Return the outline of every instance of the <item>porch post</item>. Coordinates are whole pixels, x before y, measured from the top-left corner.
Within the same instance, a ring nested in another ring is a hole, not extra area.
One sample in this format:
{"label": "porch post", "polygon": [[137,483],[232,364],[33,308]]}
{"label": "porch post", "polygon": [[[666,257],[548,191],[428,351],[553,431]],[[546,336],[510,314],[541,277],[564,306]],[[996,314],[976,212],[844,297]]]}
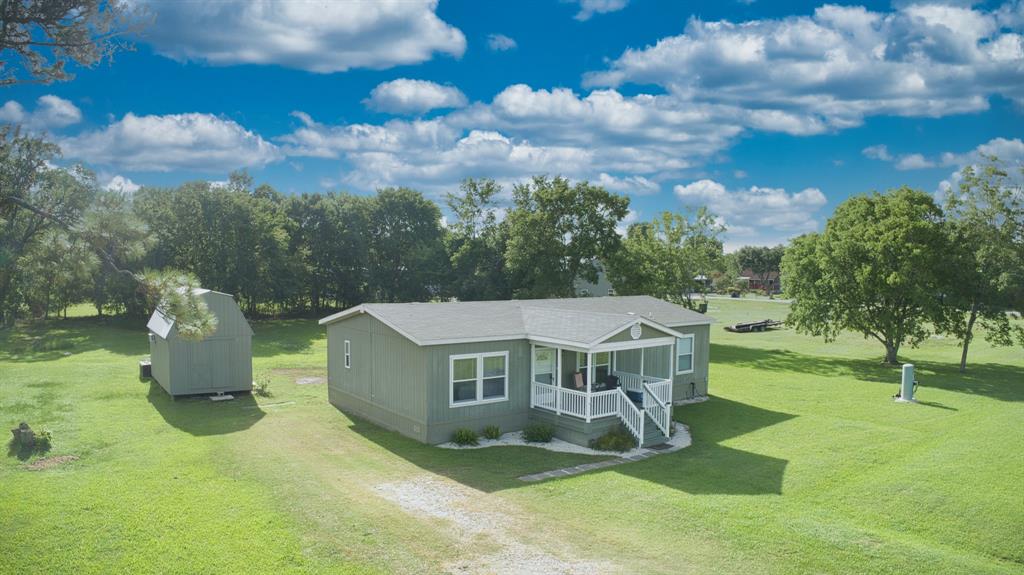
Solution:
{"label": "porch post", "polygon": [[561,391],[562,381],[562,371],[561,367],[562,357],[562,349],[556,347],[556,366],[555,389],[556,399],[555,404],[556,410],[556,414],[561,415],[561,399],[562,395]]}
{"label": "porch post", "polygon": [[534,387],[535,375],[536,345],[531,342],[530,371],[530,407],[534,409],[535,405]]}
{"label": "porch post", "polygon": [[594,378],[593,359],[593,353],[589,350],[587,356],[587,384],[586,407],[585,411],[586,413],[586,421],[590,423],[591,417],[591,395],[592,383]]}
{"label": "porch post", "polygon": [[639,375],[642,383],[644,377],[644,372],[645,354],[644,352],[645,348],[641,347],[640,371]]}

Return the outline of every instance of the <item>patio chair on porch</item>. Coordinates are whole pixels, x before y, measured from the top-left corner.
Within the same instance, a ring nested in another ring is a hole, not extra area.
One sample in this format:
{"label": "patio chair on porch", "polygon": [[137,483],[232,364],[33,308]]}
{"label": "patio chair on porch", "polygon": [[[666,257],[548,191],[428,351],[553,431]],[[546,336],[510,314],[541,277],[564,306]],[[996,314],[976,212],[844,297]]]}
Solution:
{"label": "patio chair on porch", "polygon": [[576,390],[581,391],[586,390],[586,383],[584,382],[584,378],[583,373],[579,372],[574,372],[573,375],[574,385]]}

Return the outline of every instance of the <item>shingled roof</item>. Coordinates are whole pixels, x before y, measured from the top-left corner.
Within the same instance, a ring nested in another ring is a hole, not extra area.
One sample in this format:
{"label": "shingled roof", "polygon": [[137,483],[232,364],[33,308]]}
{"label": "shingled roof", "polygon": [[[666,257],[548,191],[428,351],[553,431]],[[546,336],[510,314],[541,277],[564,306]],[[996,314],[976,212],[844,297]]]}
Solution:
{"label": "shingled roof", "polygon": [[650,296],[610,296],[608,297],[432,303],[364,304],[321,319],[319,324],[326,325],[362,313],[368,313],[419,345],[434,345],[446,343],[527,338],[557,340],[588,346],[639,321],[672,332],[675,327],[710,324],[714,319],[704,315]]}

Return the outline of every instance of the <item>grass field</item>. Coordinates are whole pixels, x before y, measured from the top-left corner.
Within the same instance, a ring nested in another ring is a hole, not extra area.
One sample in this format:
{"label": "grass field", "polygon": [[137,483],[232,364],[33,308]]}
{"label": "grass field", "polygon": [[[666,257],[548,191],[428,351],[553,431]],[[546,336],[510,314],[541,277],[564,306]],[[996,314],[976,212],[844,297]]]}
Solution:
{"label": "grass field", "polygon": [[[52,455],[76,455],[80,459],[38,472],[26,469],[38,456],[0,458],[0,573],[143,573],[442,572],[462,564],[468,571],[488,571],[473,558],[490,556],[509,542],[568,561],[590,559],[613,571],[637,573],[1024,573],[1024,358],[1021,350],[974,345],[969,374],[957,374],[958,347],[945,338],[902,353],[918,366],[921,405],[894,404],[899,370],[879,365],[881,347],[851,334],[830,345],[785,330],[766,334],[728,334],[720,326],[739,319],[784,318],[785,303],[713,300],[711,400],[675,409],[676,418],[690,426],[695,443],[680,452],[569,478],[525,485],[516,476],[595,459],[522,447],[451,451],[426,446],[349,418],[327,404],[325,385],[295,385],[296,378],[325,374],[325,338],[314,321],[256,322],[255,371],[272,377],[272,397],[242,397],[231,402],[169,399],[159,388],[137,378],[137,360],[148,352],[142,324],[82,317],[30,325],[0,334],[0,422],[11,428],[23,419],[54,432]],[[447,519],[416,513],[381,496],[377,486],[425,478],[457,487],[468,499],[460,505],[475,513],[499,513],[504,537],[466,531]]]}

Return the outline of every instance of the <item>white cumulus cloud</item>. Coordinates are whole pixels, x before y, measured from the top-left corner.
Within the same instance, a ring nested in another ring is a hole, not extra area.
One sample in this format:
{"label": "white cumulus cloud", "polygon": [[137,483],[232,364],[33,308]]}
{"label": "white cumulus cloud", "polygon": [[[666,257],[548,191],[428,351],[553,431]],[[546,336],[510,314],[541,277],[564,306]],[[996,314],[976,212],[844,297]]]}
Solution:
{"label": "white cumulus cloud", "polygon": [[368,98],[363,101],[368,107],[378,111],[401,114],[412,114],[421,113],[440,108],[457,108],[465,106],[468,102],[465,96],[458,88],[439,84],[430,81],[402,78],[384,82],[375,87]]}
{"label": "white cumulus cloud", "polygon": [[107,190],[119,192],[123,194],[134,194],[141,186],[133,181],[129,178],[121,175],[114,175],[107,180],[103,187]]}
{"label": "white cumulus cloud", "polygon": [[989,97],[996,94],[1024,103],[1024,59],[1019,32],[1006,28],[1021,25],[999,11],[935,3],[915,3],[887,12],[874,12],[861,7],[821,6],[811,15],[741,22],[689,20],[682,34],[663,38],[650,47],[627,50],[604,70],[586,75],[586,86],[615,87],[625,84],[656,84],[684,100],[738,106],[747,111],[751,127],[771,126],[792,133],[811,133],[859,125],[867,115],[938,116],[987,110]]}
{"label": "white cumulus cloud", "polygon": [[70,101],[54,95],[44,95],[37,99],[35,108],[31,111],[26,110],[21,104],[14,100],[10,100],[0,107],[0,122],[14,123],[21,124],[32,130],[58,129],[79,123],[82,118],[81,110]]}
{"label": "white cumulus cloud", "polygon": [[788,193],[784,189],[753,186],[729,191],[722,183],[708,179],[703,179],[684,185],[674,186],[675,195],[686,206],[707,205],[712,212],[720,216],[728,229],[727,238],[732,244],[755,243],[776,243],[806,232],[815,231],[819,228],[818,212],[828,202],[825,196],[818,188],[807,188],[796,193]]}
{"label": "white cumulus cloud", "polygon": [[517,47],[517,42],[512,38],[503,34],[490,34],[488,37],[488,47],[494,51],[506,51],[514,49]]}
{"label": "white cumulus cloud", "polygon": [[384,69],[399,65],[417,64],[431,59],[437,52],[461,58],[467,43],[462,32],[439,18],[436,13],[437,0],[395,0],[316,2],[299,0],[286,2],[266,0],[219,0],[215,2],[187,2],[176,0],[141,0],[156,15],[156,21],[143,38],[154,46],[158,53],[181,61],[196,60],[216,65],[253,64],[272,64],[321,73],[341,72],[354,68]]}
{"label": "white cumulus cloud", "polygon": [[621,10],[628,5],[628,0],[578,0],[580,10],[574,17],[576,20],[583,21],[589,20],[593,15],[613,12]]}
{"label": "white cumulus cloud", "polygon": [[223,172],[245,167],[258,167],[279,159],[280,155],[276,146],[231,120],[208,114],[197,113],[139,116],[130,113],[103,128],[58,140],[66,156],[81,159],[90,163],[133,171],[156,171],[189,170]]}

